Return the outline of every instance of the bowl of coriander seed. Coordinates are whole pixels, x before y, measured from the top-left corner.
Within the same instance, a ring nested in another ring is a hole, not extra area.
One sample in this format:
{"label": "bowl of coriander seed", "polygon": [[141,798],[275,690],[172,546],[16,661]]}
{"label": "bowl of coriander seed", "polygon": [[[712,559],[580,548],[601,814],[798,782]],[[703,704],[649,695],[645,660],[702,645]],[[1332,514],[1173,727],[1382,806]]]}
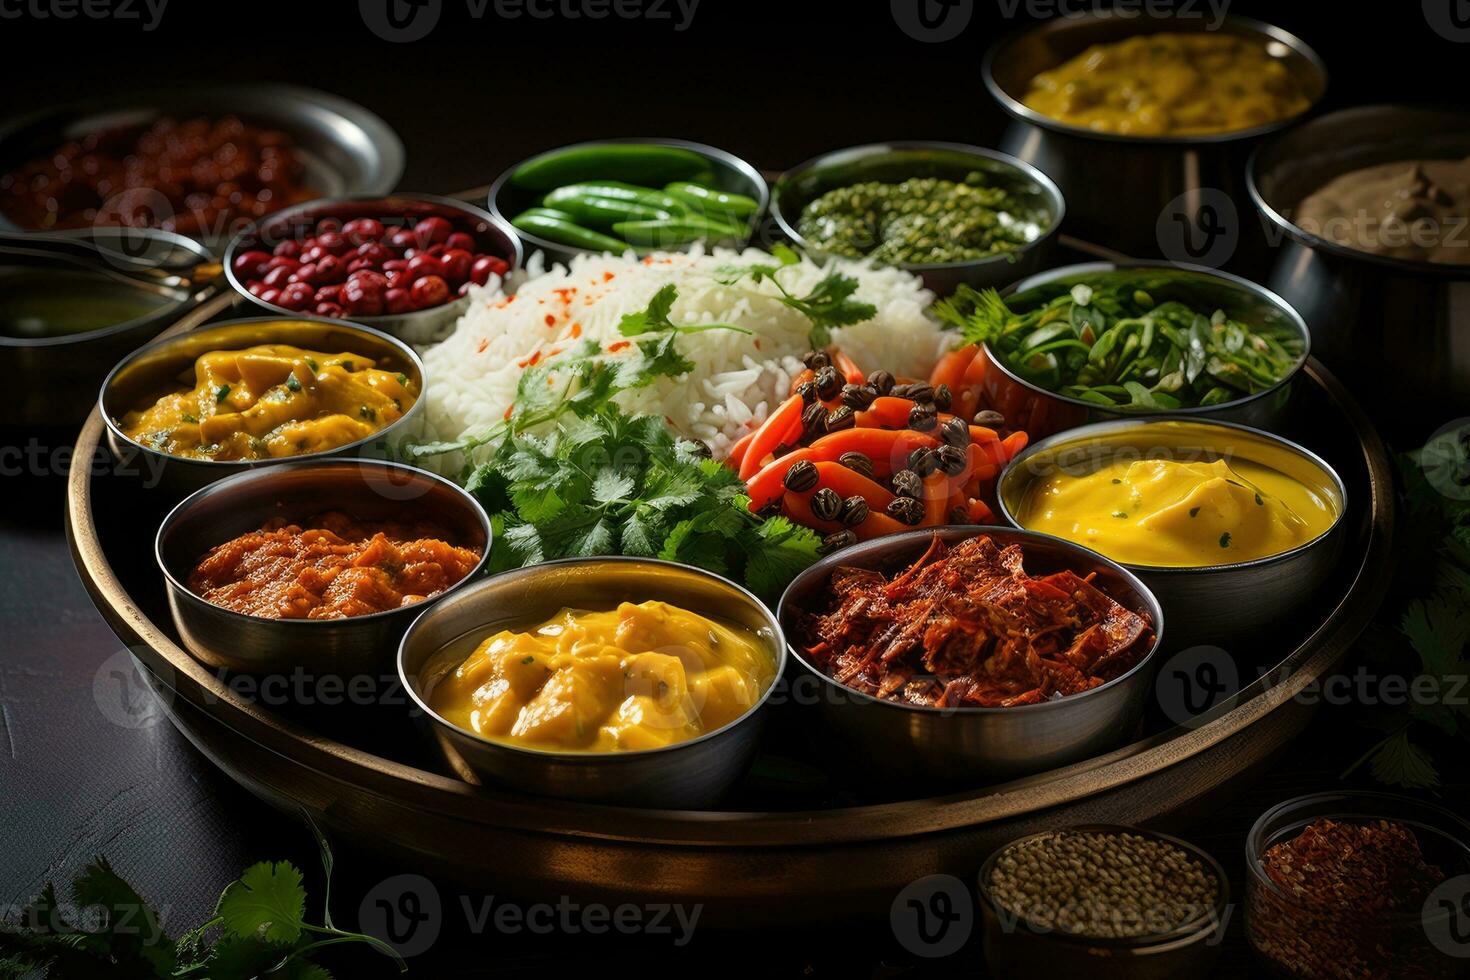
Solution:
{"label": "bowl of coriander seed", "polygon": [[1082,980],[1148,980],[1205,974],[1217,953],[1229,919],[1229,885],[1217,860],[1190,843],[1156,832],[1120,825],[1086,825],[1030,835],[1009,843],[992,854],[981,869],[978,882],[984,925],[984,953],[995,976],[1023,976],[1044,964],[1048,976]]}

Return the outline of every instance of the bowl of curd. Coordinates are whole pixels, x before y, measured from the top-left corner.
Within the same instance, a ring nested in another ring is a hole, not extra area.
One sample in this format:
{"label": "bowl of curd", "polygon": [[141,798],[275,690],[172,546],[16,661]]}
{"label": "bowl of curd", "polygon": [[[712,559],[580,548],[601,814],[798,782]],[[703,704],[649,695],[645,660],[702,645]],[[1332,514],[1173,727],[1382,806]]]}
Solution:
{"label": "bowl of curd", "polygon": [[1205,643],[1224,646],[1279,626],[1315,594],[1333,566],[1347,501],[1344,482],[1327,462],[1305,448],[1264,431],[1236,424],[1152,418],[1106,422],[1080,427],[1039,442],[1012,460],[996,486],[1002,513],[1015,526],[1059,537],[1095,550],[1132,571],[1156,594],[1170,619],[1171,648]]}

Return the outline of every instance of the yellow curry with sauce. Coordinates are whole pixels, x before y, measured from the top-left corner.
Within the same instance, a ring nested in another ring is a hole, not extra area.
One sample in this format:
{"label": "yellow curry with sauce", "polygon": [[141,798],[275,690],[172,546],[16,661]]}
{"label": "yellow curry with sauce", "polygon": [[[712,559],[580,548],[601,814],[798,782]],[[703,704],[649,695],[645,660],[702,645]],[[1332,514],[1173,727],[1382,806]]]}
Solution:
{"label": "yellow curry with sauce", "polygon": [[1136,136],[1206,135],[1231,132],[1279,121],[1304,111],[1312,102],[1299,79],[1258,40],[1228,35],[1196,33],[1155,33],[1093,46],[1072,59],[1033,78],[1023,101],[1027,106],[1062,123],[1108,133]]}
{"label": "yellow curry with sauce", "polygon": [[1325,534],[1337,519],[1338,505],[1322,488],[1314,488],[1270,466],[1242,459],[1186,462],[1157,459],[1118,460],[1081,475],[1058,470],[1032,483],[1015,513],[1021,526],[1071,540],[1126,564],[1172,567],[1207,567],[1259,559],[1286,552]]}
{"label": "yellow curry with sauce", "polygon": [[451,668],[441,658],[456,656],[453,648],[444,650],[428,675],[443,674],[429,689],[429,706],[451,724],[490,739],[522,747],[551,751],[615,752],[658,748],[694,739],[734,721],[754,707],[774,679],[775,661],[771,649],[752,632],[657,600],[624,604],[609,612],[566,608],[542,623],[524,630],[504,630],[484,639],[464,661]]}
{"label": "yellow curry with sauce", "polygon": [[417,384],[403,373],[380,369],[373,359],[360,354],[318,352],[280,344],[266,344],[240,350],[208,352],[195,360],[193,388],[163,396],[150,406],[129,413],[118,422],[124,435],[139,443],[174,456],[216,460],[248,460],[287,457],[331,450],[364,439],[401,418],[418,397]]}

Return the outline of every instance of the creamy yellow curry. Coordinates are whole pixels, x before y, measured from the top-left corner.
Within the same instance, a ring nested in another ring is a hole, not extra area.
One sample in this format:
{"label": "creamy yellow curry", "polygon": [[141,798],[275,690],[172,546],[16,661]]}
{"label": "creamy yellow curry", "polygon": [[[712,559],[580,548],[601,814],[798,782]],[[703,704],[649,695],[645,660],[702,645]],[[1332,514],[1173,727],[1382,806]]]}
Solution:
{"label": "creamy yellow curry", "polygon": [[1139,136],[1198,135],[1231,132],[1282,120],[1307,109],[1311,99],[1281,58],[1273,57],[1261,41],[1236,36],[1198,33],[1159,33],[1137,36],[1109,44],[1095,45],[1072,59],[1033,78],[1023,101],[1027,106],[1057,121],[1102,132]]}
{"label": "creamy yellow curry", "polygon": [[1083,475],[1058,471],[1037,480],[1022,499],[1015,515],[1021,526],[1078,542],[1122,563],[1151,566],[1202,567],[1247,561],[1287,552],[1327,532],[1337,518],[1337,505],[1322,488],[1313,488],[1269,466],[1243,459],[1191,462],[1145,459],[1109,463]]}
{"label": "creamy yellow curry", "polygon": [[[429,706],[452,724],[491,739],[540,750],[606,752],[652,749],[690,740],[732,722],[754,706],[774,679],[775,661],[771,649],[752,632],[658,601],[623,603],[612,611],[562,610],[545,622],[525,630],[504,630],[484,640],[466,659],[431,686]],[[430,664],[430,676],[443,666]],[[451,648],[438,656],[455,655]]]}
{"label": "creamy yellow curry", "polygon": [[234,351],[215,351],[200,356],[194,366],[194,387],[164,396],[150,406],[127,414],[118,422],[126,437],[171,455],[200,459],[237,460],[286,457],[330,450],[366,438],[402,417],[418,396],[417,385],[404,374],[378,368],[373,359],[359,354],[318,352],[272,343]]}

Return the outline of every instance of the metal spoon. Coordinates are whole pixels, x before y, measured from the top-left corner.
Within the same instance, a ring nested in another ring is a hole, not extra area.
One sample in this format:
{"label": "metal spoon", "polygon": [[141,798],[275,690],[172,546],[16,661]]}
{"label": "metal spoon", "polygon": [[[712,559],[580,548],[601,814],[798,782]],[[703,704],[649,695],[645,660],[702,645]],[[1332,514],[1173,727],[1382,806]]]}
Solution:
{"label": "metal spoon", "polygon": [[158,229],[125,227],[98,227],[58,231],[22,232],[0,231],[0,253],[62,258],[117,279],[128,280],[150,286],[189,290],[211,282],[222,273],[222,266],[203,245],[183,235]]}

